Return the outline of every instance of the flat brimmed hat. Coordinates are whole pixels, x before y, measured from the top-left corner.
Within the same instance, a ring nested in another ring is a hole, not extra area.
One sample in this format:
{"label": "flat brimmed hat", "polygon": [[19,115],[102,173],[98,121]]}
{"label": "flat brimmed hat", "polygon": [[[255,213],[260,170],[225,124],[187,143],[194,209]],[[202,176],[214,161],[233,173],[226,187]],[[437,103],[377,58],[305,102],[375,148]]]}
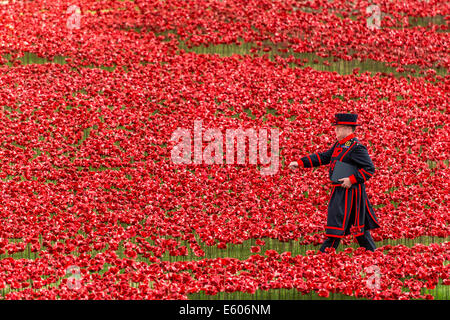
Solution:
{"label": "flat brimmed hat", "polygon": [[358,124],[357,121],[358,116],[357,114],[347,113],[336,113],[335,116],[334,122],[332,123],[333,127],[335,125],[342,125],[355,126],[359,126],[362,124]]}

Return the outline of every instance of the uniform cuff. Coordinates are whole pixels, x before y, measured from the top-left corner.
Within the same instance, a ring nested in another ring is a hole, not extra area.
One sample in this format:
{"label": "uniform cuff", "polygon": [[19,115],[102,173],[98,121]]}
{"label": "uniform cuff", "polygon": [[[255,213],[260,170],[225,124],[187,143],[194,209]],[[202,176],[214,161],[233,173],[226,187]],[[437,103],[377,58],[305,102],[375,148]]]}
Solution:
{"label": "uniform cuff", "polygon": [[357,182],[357,181],[354,175],[350,175],[352,176],[349,176],[350,181],[352,184],[356,184]]}
{"label": "uniform cuff", "polygon": [[300,159],[298,162],[299,167],[305,168],[303,161]]}

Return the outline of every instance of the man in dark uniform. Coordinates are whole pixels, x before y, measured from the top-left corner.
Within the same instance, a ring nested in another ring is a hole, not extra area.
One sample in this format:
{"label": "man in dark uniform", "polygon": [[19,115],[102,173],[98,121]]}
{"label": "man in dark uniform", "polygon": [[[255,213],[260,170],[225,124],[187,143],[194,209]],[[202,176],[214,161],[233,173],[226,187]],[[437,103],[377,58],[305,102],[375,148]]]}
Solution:
{"label": "man in dark uniform", "polygon": [[310,168],[329,164],[329,177],[331,177],[336,161],[346,162],[359,168],[356,174],[339,180],[342,184],[331,183],[332,189],[329,203],[326,230],[326,239],[320,249],[323,253],[328,246],[337,249],[341,239],[346,235],[353,234],[360,246],[374,252],[376,247],[369,230],[380,228],[373,208],[367,196],[364,183],[372,177],[375,169],[367,149],[357,138],[354,133],[357,125],[357,114],[345,113],[336,113],[334,123],[337,140],[328,151],[314,153],[301,158],[299,162],[291,162],[289,167],[293,170],[299,167]]}

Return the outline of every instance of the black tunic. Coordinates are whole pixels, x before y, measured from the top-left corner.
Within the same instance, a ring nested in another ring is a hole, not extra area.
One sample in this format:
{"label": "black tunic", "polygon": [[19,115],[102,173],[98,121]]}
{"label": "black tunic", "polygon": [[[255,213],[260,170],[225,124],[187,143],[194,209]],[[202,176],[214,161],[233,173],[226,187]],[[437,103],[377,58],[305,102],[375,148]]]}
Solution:
{"label": "black tunic", "polygon": [[301,158],[299,165],[308,168],[330,164],[329,169],[329,179],[331,177],[335,164],[337,160],[351,164],[358,168],[357,174],[349,177],[352,185],[349,189],[345,188],[329,180],[332,187],[328,208],[328,212],[326,228],[326,235],[330,237],[336,237],[341,238],[351,233],[355,237],[363,235],[366,230],[374,229],[380,227],[373,208],[366,193],[364,182],[368,181],[372,176],[375,170],[374,166],[366,148],[356,137],[353,133],[343,139],[335,142],[331,148],[327,151],[314,153]]}

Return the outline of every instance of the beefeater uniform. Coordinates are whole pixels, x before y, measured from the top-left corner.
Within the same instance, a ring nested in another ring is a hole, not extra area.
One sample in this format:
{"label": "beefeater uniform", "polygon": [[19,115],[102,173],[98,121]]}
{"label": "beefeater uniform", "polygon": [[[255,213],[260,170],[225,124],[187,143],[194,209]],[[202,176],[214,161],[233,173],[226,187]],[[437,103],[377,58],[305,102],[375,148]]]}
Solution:
{"label": "beefeater uniform", "polygon": [[[348,189],[330,180],[332,188],[328,208],[328,212],[326,228],[326,234],[327,238],[320,249],[323,253],[325,248],[333,246],[336,249],[340,241],[345,235],[352,234],[356,239],[360,246],[372,251],[376,249],[375,244],[370,234],[369,230],[380,227],[373,208],[366,193],[365,184],[374,174],[375,168],[369,155],[366,147],[358,139],[353,132],[350,135],[334,143],[330,149],[324,152],[313,153],[301,158],[298,164],[305,168],[317,167],[321,165],[329,165],[329,178],[331,178],[336,161],[340,161],[348,163],[357,167],[358,169],[356,174],[349,177],[352,184]],[[351,114],[339,113],[335,115],[335,122],[331,125],[352,125],[359,126],[356,114]]]}

